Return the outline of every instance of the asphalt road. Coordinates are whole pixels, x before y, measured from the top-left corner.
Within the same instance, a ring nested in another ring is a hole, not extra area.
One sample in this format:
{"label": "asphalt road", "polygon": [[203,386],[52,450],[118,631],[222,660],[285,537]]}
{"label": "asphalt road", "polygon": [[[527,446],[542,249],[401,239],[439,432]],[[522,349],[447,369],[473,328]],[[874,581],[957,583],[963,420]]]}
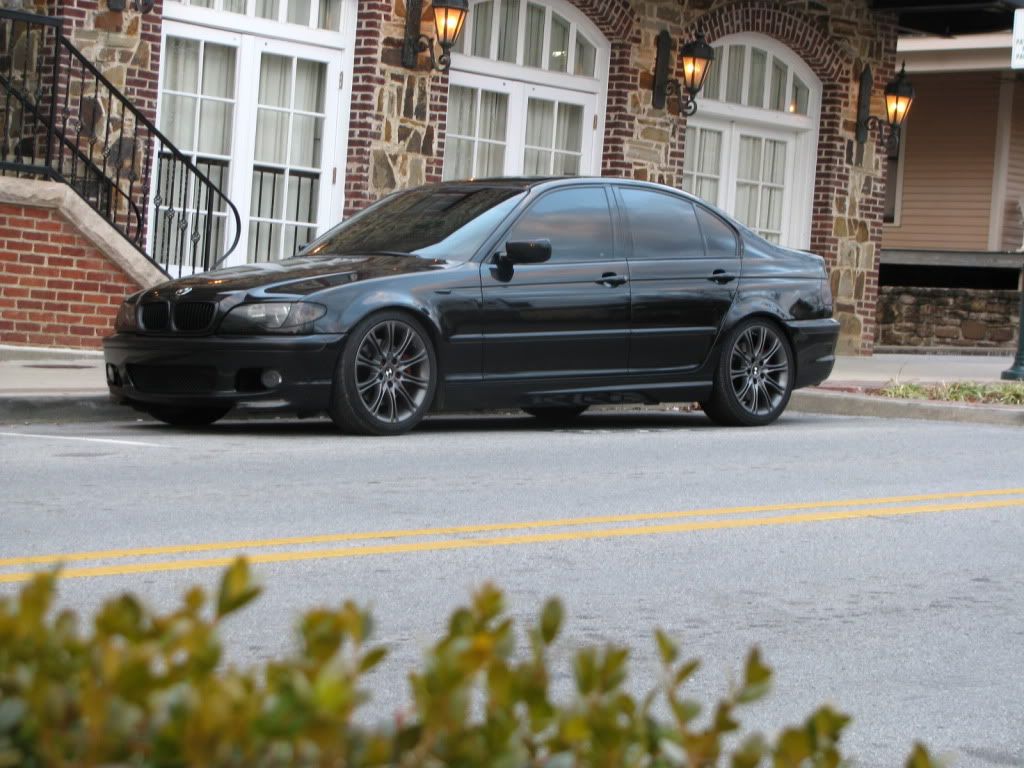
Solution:
{"label": "asphalt road", "polygon": [[637,691],[654,684],[657,667],[651,630],[660,625],[705,663],[691,690],[707,702],[737,677],[746,649],[758,643],[777,674],[773,696],[747,713],[746,721],[771,733],[827,700],[855,717],[843,743],[860,766],[898,766],[916,738],[951,757],[955,766],[1024,766],[1024,433],[1018,428],[788,414],[772,428],[746,430],[714,428],[698,413],[585,415],[572,429],[543,429],[527,417],[443,417],[400,439],[341,437],[326,421],[225,422],[202,434],[176,431],[152,423],[0,426],[0,593],[13,593],[27,573],[59,555],[67,560],[61,600],[87,612],[111,595],[131,588],[156,606],[169,607],[190,583],[215,584],[219,565],[236,551],[248,551],[266,588],[265,596],[225,628],[232,661],[245,664],[288,651],[298,611],[352,597],[373,607],[380,639],[393,653],[373,679],[374,703],[365,717],[386,717],[406,702],[405,673],[440,632],[450,611],[487,579],[506,589],[513,614],[528,621],[547,595],[563,597],[569,621],[556,657],[558,691],[569,689],[571,651],[583,643],[629,644]]}

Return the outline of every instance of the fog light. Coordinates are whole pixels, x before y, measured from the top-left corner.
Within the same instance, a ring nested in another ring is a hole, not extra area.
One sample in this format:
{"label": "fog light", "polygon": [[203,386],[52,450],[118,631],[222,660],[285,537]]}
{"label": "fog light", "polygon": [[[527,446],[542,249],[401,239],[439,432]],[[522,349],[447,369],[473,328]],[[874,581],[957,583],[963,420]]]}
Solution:
{"label": "fog light", "polygon": [[283,379],[282,375],[277,370],[269,369],[262,372],[260,379],[261,383],[265,388],[272,389],[278,386],[282,383]]}
{"label": "fog light", "polygon": [[105,368],[106,372],[106,378],[109,385],[117,386],[121,383],[119,374],[117,368],[114,364],[108,363]]}

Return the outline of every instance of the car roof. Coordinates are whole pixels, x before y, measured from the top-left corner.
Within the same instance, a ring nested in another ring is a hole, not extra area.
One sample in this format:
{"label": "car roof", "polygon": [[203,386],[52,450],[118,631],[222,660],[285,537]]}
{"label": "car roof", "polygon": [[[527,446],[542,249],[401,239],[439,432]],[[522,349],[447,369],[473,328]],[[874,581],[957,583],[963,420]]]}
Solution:
{"label": "car roof", "polygon": [[478,187],[482,188],[505,187],[519,188],[524,190],[542,187],[572,186],[598,182],[619,185],[641,186],[682,195],[693,200],[699,199],[682,190],[665,185],[631,178],[598,176],[518,176],[516,177],[490,177],[441,182],[438,186],[452,188],[467,188]]}

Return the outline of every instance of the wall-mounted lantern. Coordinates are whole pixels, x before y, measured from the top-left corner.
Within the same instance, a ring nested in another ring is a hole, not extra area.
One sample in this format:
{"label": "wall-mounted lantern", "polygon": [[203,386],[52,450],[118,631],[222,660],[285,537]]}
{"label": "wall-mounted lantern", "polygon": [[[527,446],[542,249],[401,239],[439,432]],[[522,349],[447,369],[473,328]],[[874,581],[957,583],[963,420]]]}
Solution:
{"label": "wall-mounted lantern", "polygon": [[886,108],[885,121],[878,117],[870,115],[870,104],[873,79],[870,65],[866,65],[861,73],[858,100],[857,123],[857,141],[862,144],[866,142],[870,128],[875,127],[880,131],[888,148],[894,152],[898,149],[901,128],[908,114],[915,95],[914,88],[907,79],[904,65],[896,77],[886,85],[884,92]]}
{"label": "wall-mounted lantern", "polygon": [[679,100],[680,113],[689,116],[696,112],[696,96],[701,90],[715,56],[714,49],[707,43],[703,34],[698,32],[695,39],[683,45],[680,50],[680,56],[682,67],[682,81],[670,77],[669,70],[673,62],[672,50],[673,44],[672,39],[667,30],[662,30],[657,37],[656,59],[654,71],[652,106],[658,109],[665,108],[668,95],[675,95]]}
{"label": "wall-mounted lantern", "polygon": [[402,65],[408,68],[415,68],[418,54],[429,50],[432,69],[447,72],[451,62],[451,50],[458,38],[464,25],[469,9],[469,0],[434,0],[432,4],[437,42],[442,50],[440,57],[435,57],[434,47],[435,39],[420,34],[420,21],[422,14],[422,0],[409,0],[407,3],[406,36],[403,44]]}

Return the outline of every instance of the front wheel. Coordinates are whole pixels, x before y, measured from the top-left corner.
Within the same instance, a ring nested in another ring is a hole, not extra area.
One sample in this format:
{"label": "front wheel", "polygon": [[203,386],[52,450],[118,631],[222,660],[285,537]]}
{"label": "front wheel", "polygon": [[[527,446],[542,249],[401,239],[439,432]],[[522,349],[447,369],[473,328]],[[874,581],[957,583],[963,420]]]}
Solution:
{"label": "front wheel", "polygon": [[230,411],[230,407],[223,406],[190,408],[171,406],[148,406],[145,411],[156,419],[172,426],[181,427],[198,427],[207,426],[219,420]]}
{"label": "front wheel", "polygon": [[333,397],[329,411],[332,420],[345,432],[368,435],[396,435],[408,432],[422,420],[432,403],[438,379],[438,368],[435,351],[426,330],[420,322],[405,313],[389,311],[370,316],[354,327],[344,348],[335,376]]}
{"label": "front wheel", "polygon": [[715,423],[731,426],[763,426],[775,421],[786,408],[793,388],[794,368],[792,348],[786,336],[774,322],[760,317],[741,322],[727,336],[715,371],[713,392],[710,399],[699,404],[705,412]]}

